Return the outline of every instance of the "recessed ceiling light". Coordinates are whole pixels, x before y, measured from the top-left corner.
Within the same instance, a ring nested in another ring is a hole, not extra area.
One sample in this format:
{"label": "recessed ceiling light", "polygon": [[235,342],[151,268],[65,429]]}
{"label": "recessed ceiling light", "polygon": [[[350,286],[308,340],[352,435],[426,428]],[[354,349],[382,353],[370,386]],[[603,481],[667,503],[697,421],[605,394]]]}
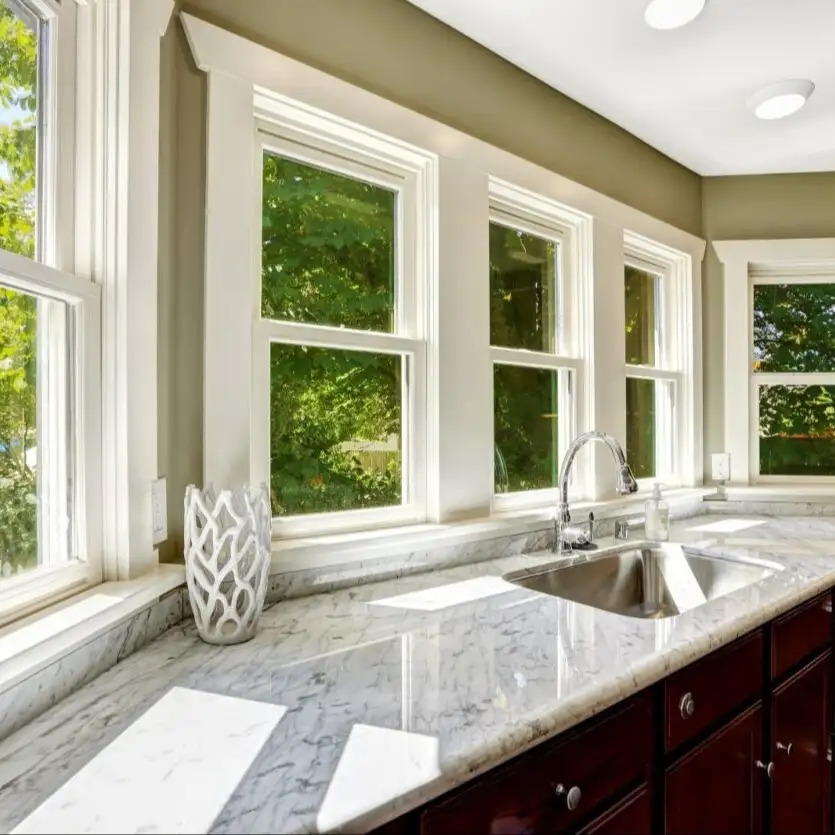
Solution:
{"label": "recessed ceiling light", "polygon": [[770,85],[760,90],[749,99],[748,106],[758,118],[765,120],[773,120],[783,118],[796,112],[803,106],[814,91],[815,87],[814,83],[808,80],[800,79],[793,79]]}
{"label": "recessed ceiling light", "polygon": [[683,26],[694,20],[702,11],[706,4],[706,0],[651,0],[645,11],[645,21],[650,27],[661,30],[668,30]]}

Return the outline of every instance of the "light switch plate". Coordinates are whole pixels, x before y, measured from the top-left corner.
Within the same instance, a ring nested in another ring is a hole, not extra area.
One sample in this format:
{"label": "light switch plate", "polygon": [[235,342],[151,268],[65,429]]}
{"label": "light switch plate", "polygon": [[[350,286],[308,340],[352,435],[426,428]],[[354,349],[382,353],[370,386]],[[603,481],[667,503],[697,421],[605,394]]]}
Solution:
{"label": "light switch plate", "polygon": [[712,461],[712,480],[726,482],[730,479],[730,453],[713,453],[711,457]]}
{"label": "light switch plate", "polygon": [[152,485],[153,541],[154,546],[166,540],[168,536],[167,525],[167,485],[165,476],[154,481]]}

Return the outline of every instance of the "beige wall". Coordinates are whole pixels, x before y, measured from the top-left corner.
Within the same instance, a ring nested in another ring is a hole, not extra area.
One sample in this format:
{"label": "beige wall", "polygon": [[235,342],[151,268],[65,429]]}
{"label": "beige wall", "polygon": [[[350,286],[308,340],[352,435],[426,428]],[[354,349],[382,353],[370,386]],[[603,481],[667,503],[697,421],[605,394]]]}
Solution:
{"label": "beige wall", "polygon": [[[510,151],[692,233],[701,233],[701,178],[613,124],[543,84],[403,0],[191,0],[180,5],[192,13]],[[161,552],[164,559],[176,558],[182,551],[182,494],[187,483],[201,481],[202,389],[202,265],[205,78],[194,67],[179,24],[174,18],[163,43],[163,108],[161,204],[163,225],[160,259],[160,378],[159,473],[168,477],[170,541]]]}
{"label": "beige wall", "polygon": [[705,475],[710,478],[710,452],[722,451],[724,396],[722,269],[711,246],[714,240],[826,237],[835,237],[835,172],[831,173],[703,178],[702,234],[708,241],[703,284],[703,345],[705,392]]}

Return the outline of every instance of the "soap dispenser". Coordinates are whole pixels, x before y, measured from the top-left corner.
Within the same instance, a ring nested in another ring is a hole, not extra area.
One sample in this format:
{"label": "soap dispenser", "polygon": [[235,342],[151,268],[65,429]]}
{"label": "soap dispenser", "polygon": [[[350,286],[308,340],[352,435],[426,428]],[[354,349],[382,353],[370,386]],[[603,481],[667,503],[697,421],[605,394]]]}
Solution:
{"label": "soap dispenser", "polygon": [[647,539],[655,541],[667,541],[669,537],[669,524],[670,512],[669,505],[663,500],[660,483],[656,483],[653,488],[653,496],[645,503],[645,534]]}

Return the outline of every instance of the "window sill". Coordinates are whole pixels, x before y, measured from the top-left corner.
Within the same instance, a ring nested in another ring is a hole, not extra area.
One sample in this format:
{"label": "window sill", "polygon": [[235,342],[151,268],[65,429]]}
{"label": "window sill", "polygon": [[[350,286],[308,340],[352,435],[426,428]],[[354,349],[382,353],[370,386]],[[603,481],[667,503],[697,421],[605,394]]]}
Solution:
{"label": "window sill", "polygon": [[183,585],[185,581],[184,566],[160,565],[153,571],[134,580],[117,582],[108,582],[87,590],[0,630],[0,693],[58,661],[102,634],[114,628],[151,605],[169,592]]}
{"label": "window sill", "polygon": [[[556,508],[551,506],[498,513],[486,518],[441,524],[424,524],[359,532],[273,541],[270,573],[274,575],[306,569],[326,567],[366,560],[397,556],[414,551],[441,548],[504,537],[523,535],[546,529],[552,524]],[[642,491],[631,496],[596,502],[573,502],[571,510],[579,517],[593,511],[598,519],[641,511],[651,491]],[[673,509],[700,500],[714,490],[700,487],[671,490],[663,494]]]}
{"label": "window sill", "polygon": [[725,498],[730,501],[784,502],[793,503],[835,503],[835,484],[829,485],[794,485],[782,484],[762,485],[744,486],[725,486]]}

